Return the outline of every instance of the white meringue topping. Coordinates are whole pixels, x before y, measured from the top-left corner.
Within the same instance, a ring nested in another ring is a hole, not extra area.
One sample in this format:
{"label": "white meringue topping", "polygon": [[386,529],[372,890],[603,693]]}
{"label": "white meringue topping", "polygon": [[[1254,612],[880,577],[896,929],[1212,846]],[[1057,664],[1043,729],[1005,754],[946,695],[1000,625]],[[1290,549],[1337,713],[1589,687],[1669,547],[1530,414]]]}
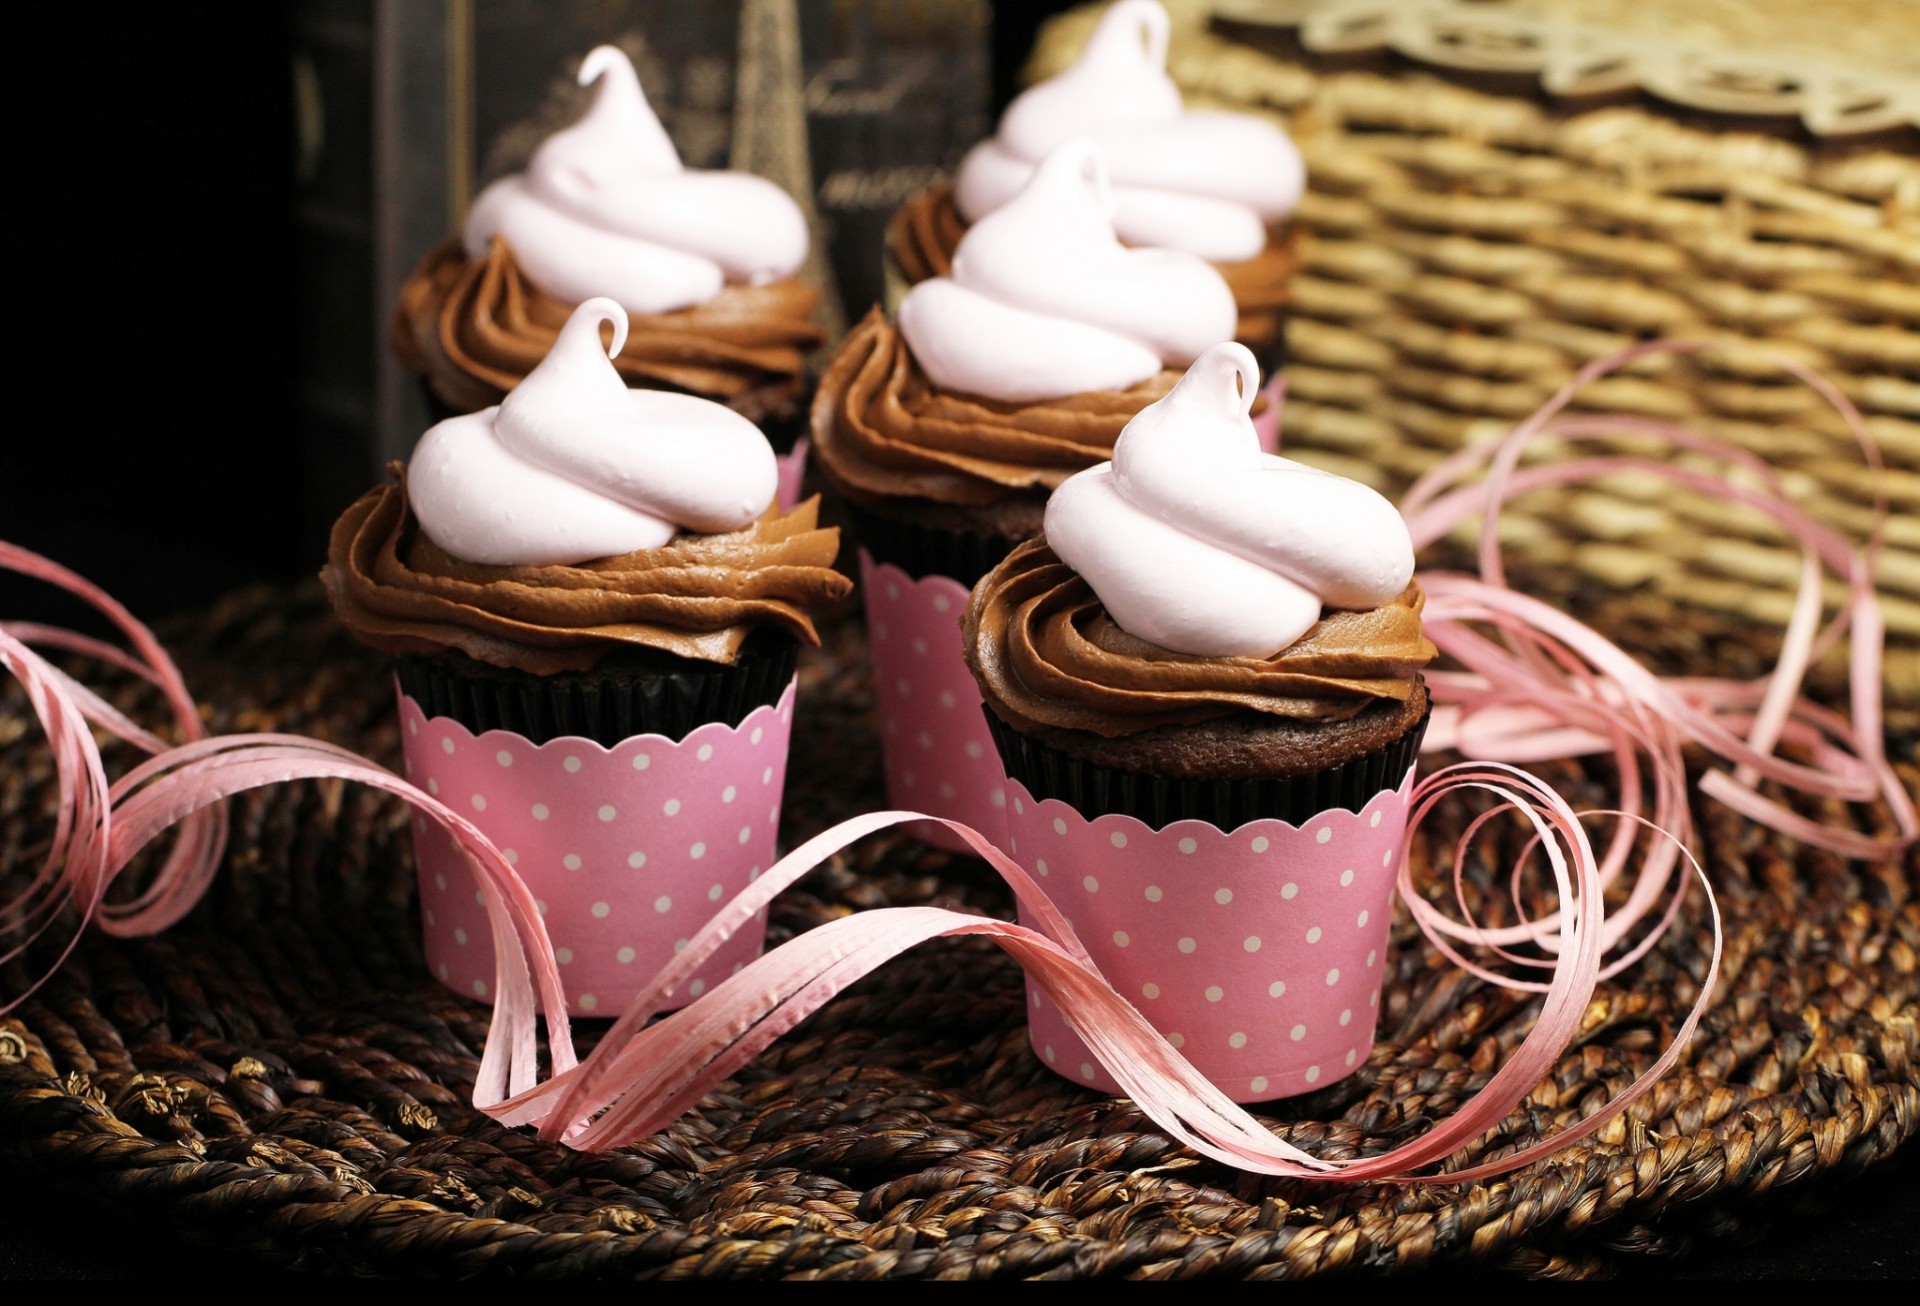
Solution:
{"label": "white meringue topping", "polygon": [[[680,529],[710,533],[742,529],[763,514],[773,499],[777,478],[776,458],[762,433],[747,419],[718,403],[674,392],[627,388],[608,360],[625,341],[627,312],[611,298],[595,297],[575,309],[546,358],[496,407],[442,421],[422,436],[407,470],[408,499],[427,536],[451,556],[471,563],[502,566],[570,565],[666,544]],[[612,349],[602,352],[601,324],[612,327]]]}
{"label": "white meringue topping", "polygon": [[1181,249],[1218,263],[1249,259],[1265,248],[1268,226],[1294,210],[1304,188],[1304,170],[1299,152],[1283,132],[1267,121],[1246,114],[1184,110],[1178,89],[1164,70],[1170,23],[1157,0],[1120,0],[1105,13],[1075,65],[1018,96],[1002,116],[996,135],[968,152],[956,180],[955,200],[963,217],[975,223],[1017,195],[1038,162],[1068,138],[1084,137],[1100,145],[1113,178],[1116,229],[1128,244]]}
{"label": "white meringue topping", "polygon": [[1054,492],[1046,508],[1044,531],[1052,551],[1084,578],[1119,627],[1162,648],[1202,657],[1270,657],[1296,642],[1320,618],[1323,606],[1367,610],[1394,600],[1407,586],[1414,568],[1412,541],[1397,508],[1370,487],[1261,451],[1248,412],[1260,385],[1257,365],[1245,346],[1225,342],[1206,351],[1165,398],[1142,410],[1120,433],[1111,462],[1079,473]]}
{"label": "white meringue topping", "polygon": [[792,197],[765,178],[732,171],[688,171],[649,105],[630,60],[616,47],[602,46],[590,52],[580,67],[579,81],[598,86],[584,118],[541,143],[525,174],[503,178],[484,189],[470,210],[462,238],[470,257],[481,256],[496,233],[505,237],[521,270],[541,290],[569,304],[604,293],[635,314],[661,313],[710,301],[729,282],[762,283],[790,275],[804,263],[809,243],[804,216]]}
{"label": "white meringue topping", "polygon": [[1096,390],[1124,389],[1170,366],[1182,366],[1234,331],[1238,314],[1231,291],[1216,269],[1198,257],[1173,250],[1127,248],[1116,238],[1111,218],[1112,201],[1103,161],[1093,143],[1077,140],[1062,144],[1041,163],[1017,197],[970,228],[956,251],[950,276],[922,281],[907,294],[898,311],[899,326],[917,360],[936,386],[1008,402],[1028,402]]}

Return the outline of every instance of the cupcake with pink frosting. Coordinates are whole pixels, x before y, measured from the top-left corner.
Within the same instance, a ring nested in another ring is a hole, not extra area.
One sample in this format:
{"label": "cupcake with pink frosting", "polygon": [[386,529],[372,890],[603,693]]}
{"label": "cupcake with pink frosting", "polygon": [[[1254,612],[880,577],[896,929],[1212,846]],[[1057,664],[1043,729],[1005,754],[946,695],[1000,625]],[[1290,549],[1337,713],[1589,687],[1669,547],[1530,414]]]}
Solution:
{"label": "cupcake with pink frosting", "polygon": [[890,797],[897,804],[959,819],[989,832],[1005,798],[975,690],[960,656],[956,625],[970,587],[1021,541],[1039,531],[1048,496],[1073,475],[1108,458],[1116,435],[1136,413],[1168,392],[1186,364],[1232,333],[1236,310],[1226,283],[1202,258],[1177,251],[1126,247],[1113,231],[1113,199],[1100,150],[1088,141],[1070,141],[1049,155],[1015,198],[970,228],[948,275],[921,282],[902,301],[894,323],[876,310],[851,333],[824,372],[813,408],[813,461],[848,506],[860,540],[863,589],[877,670]]}
{"label": "cupcake with pink frosting", "polygon": [[[1044,534],[1019,546],[972,590],[963,625],[963,652],[984,699],[1008,793],[1006,847],[1048,888],[1109,980],[1231,1096],[1248,1101],[1308,1090],[1354,1069],[1370,1045],[1392,890],[1415,760],[1429,710],[1422,669],[1437,654],[1423,634],[1411,539],[1395,507],[1368,487],[1261,451],[1247,411],[1261,379],[1249,350],[1229,342],[1204,353],[1167,396],[1136,415],[1117,439],[1112,460],[1066,481],[1047,503]],[[1093,1087],[1116,1088],[1037,991],[1032,1014],[1036,1050],[1061,1073]]]}
{"label": "cupcake with pink frosting", "polygon": [[825,337],[812,319],[819,295],[795,277],[807,257],[809,234],[800,206],[773,182],[742,172],[688,170],[650,107],[629,58],[615,47],[598,47],[583,59],[578,79],[595,90],[584,117],[540,144],[525,172],[496,180],[475,199],[460,234],[433,249],[403,287],[393,327],[393,347],[443,409],[462,414],[495,405],[546,356],[575,306],[598,294],[620,303],[628,322],[613,366],[627,386],[683,392],[725,404],[762,428],[781,451],[802,433],[809,390],[808,360]]}
{"label": "cupcake with pink frosting", "polygon": [[1014,198],[1047,154],[1071,138],[1097,143],[1109,165],[1119,239],[1130,245],[1184,250],[1212,262],[1231,286],[1239,310],[1233,337],[1250,346],[1269,374],[1281,364],[1291,279],[1298,262],[1290,219],[1305,186],[1299,150],[1273,122],[1246,114],[1187,109],[1165,66],[1171,23],[1158,0],[1120,0],[1107,9],[1074,66],[1018,95],[1004,113],[993,136],[967,153],[953,183],[934,187],[906,203],[889,225],[885,251],[890,279],[901,287],[947,273],[967,229]]}
{"label": "cupcake with pink frosting", "polygon": [[[339,618],[359,640],[394,655],[409,772],[416,783],[453,802],[500,844],[545,907],[579,1013],[616,1011],[712,910],[773,860],[799,645],[817,641],[813,615],[847,595],[851,582],[833,568],[839,531],[817,526],[817,498],[785,511],[775,506],[776,458],[763,433],[732,408],[677,392],[628,388],[616,367],[630,319],[620,302],[594,296],[572,311],[543,360],[497,405],[440,422],[426,433],[393,483],[364,495],[337,520],[322,577]],[[486,998],[493,973],[488,930],[457,847],[422,828],[417,839],[428,962],[450,985]],[[701,979],[703,988],[758,950],[751,938]]]}

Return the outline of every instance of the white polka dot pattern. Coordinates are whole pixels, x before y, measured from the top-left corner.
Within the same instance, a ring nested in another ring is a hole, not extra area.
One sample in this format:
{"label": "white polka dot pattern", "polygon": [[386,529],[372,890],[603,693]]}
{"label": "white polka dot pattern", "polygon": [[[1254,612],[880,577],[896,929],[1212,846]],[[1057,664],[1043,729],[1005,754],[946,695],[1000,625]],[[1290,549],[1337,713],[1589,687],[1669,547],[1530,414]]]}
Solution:
{"label": "white polka dot pattern", "polygon": [[[866,608],[890,805],[962,821],[999,843],[1006,824],[1005,773],[984,718],[978,688],[963,659],[957,618],[967,605],[967,589],[944,575],[915,579],[890,564],[876,563],[863,548],[859,554],[862,592]],[[907,828],[927,843],[954,851],[972,851],[945,827],[918,822]]]}
{"label": "white polka dot pattern", "polygon": [[[1391,863],[1405,828],[1411,774],[1399,790],[1378,793],[1359,813],[1327,810],[1297,828],[1280,821],[1258,821],[1227,834],[1196,820],[1176,823],[1159,832],[1124,816],[1086,820],[1062,801],[1038,801],[1017,781],[1008,781],[1008,844],[1030,868],[1040,861],[1017,850],[1045,849],[1048,887],[1095,961],[1120,992],[1140,995],[1143,1012],[1194,1064],[1236,1101],[1265,1100],[1305,1092],[1351,1071],[1371,1047],[1377,1006],[1367,1001],[1381,983],[1394,876]],[[1028,1011],[1032,1040],[1059,1053],[1048,1064],[1068,1078],[1106,1092],[1119,1088],[1071,1030],[1055,1003],[1036,1001]]]}
{"label": "white polka dot pattern", "polygon": [[[509,857],[542,907],[559,957],[563,958],[573,1014],[618,1015],[639,987],[672,955],[672,941],[689,937],[775,857],[778,807],[756,810],[744,825],[738,793],[764,775],[767,787],[752,790],[777,801],[784,782],[795,688],[789,687],[778,705],[756,709],[738,729],[710,723],[677,743],[658,736],[635,737],[609,750],[576,738],[535,746],[520,736],[495,730],[476,737],[450,718],[426,718],[410,699],[400,699],[407,764],[451,793],[470,794],[473,818],[497,844],[517,850]],[[489,997],[494,972],[491,928],[468,867],[449,840],[416,838],[428,964],[455,991]],[[697,974],[703,991],[760,953],[765,922],[737,933]]]}

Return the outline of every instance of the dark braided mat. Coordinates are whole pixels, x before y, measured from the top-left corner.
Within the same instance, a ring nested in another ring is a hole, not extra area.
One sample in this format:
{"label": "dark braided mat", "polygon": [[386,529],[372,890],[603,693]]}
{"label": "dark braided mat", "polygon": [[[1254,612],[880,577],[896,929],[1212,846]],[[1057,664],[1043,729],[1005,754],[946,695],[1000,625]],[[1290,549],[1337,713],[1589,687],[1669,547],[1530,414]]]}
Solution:
{"label": "dark braided mat", "polygon": [[[1194,1159],[1123,1100],[1103,1099],[1051,1076],[1027,1049],[1018,967],[979,941],[933,943],[892,964],[823,1010],[658,1138],[611,1155],[579,1155],[496,1125],[466,1104],[487,1014],[429,979],[419,950],[407,822],[400,804],[336,783],[283,786],[235,802],[232,850],[209,900],[182,926],[149,941],[89,937],[54,981],[0,1025],[0,1182],[15,1192],[54,1192],[219,1253],[321,1271],[376,1274],[703,1277],[1280,1277],[1445,1267],[1568,1278],[1606,1273],[1707,1241],[1750,1240],[1894,1153],[1920,1125],[1920,919],[1915,861],[1866,867],[1794,847],[1715,808],[1702,807],[1703,842],[1728,929],[1723,988],[1680,1067],[1604,1134],[1496,1183],[1350,1187],[1262,1179]],[[1403,912],[1375,1055],[1349,1080],[1269,1109],[1276,1130],[1322,1156],[1379,1151],[1420,1130],[1481,1086],[1530,1025],[1532,1003],[1457,972],[1409,931]],[[398,755],[388,677],[305,592],[246,592],[197,624],[164,630],[217,731],[284,729],[330,738],[392,762]],[[1693,998],[1708,939],[1697,894],[1685,919],[1624,982],[1601,987],[1581,1040],[1474,1158],[1517,1147],[1590,1112],[1652,1060]],[[786,842],[879,801],[879,782],[859,624],[844,621],[806,662]],[[925,902],[1008,914],[1010,896],[978,866],[878,835],[776,903],[771,943],[855,909]],[[33,861],[50,828],[47,754],[17,692],[0,701],[0,865],[16,873]],[[1590,595],[1561,596],[1660,663],[1749,674],[1760,666],[1749,635]],[[1579,806],[1602,799],[1596,780],[1567,765],[1551,773]],[[1909,705],[1893,736],[1910,786],[1917,721]],[[149,722],[160,717],[151,693],[123,684],[113,698]],[[1820,817],[1871,824],[1877,815],[1829,804]],[[18,991],[24,969],[0,972],[0,991]],[[1451,842],[1458,811],[1427,834]]]}

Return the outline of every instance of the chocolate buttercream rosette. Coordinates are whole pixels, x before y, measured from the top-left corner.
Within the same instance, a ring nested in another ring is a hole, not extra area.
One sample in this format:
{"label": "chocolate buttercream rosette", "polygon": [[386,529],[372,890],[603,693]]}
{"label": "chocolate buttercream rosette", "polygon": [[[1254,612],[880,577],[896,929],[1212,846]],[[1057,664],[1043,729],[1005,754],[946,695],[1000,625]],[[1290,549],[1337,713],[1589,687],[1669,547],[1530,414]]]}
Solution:
{"label": "chocolate buttercream rosette", "polygon": [[1110,209],[1117,237],[1130,247],[1178,249],[1210,261],[1232,291],[1239,315],[1231,336],[1249,347],[1270,377],[1283,366],[1292,277],[1298,266],[1296,229],[1291,220],[1305,184],[1301,154],[1275,122],[1250,114],[1188,110],[1165,67],[1170,31],[1170,16],[1155,0],[1120,0],[1106,9],[1072,67],[1023,91],[1004,111],[993,135],[967,152],[952,183],[937,184],[907,201],[889,223],[883,249],[890,308],[919,282],[950,275],[964,236],[1014,198],[1048,156],[1074,140],[1100,150],[1108,165]]}
{"label": "chocolate buttercream rosette", "polygon": [[975,587],[962,628],[965,655],[984,696],[986,718],[1007,774],[1036,799],[1059,799],[1089,818],[1124,814],[1158,831],[1175,822],[1198,819],[1228,832],[1252,820],[1277,819],[1299,824],[1326,809],[1359,810],[1380,791],[1397,789],[1417,759],[1430,709],[1421,669],[1435,654],[1419,629],[1423,597],[1415,582],[1390,604],[1367,612],[1330,611],[1294,644],[1271,658],[1195,658],[1156,647],[1118,628],[1087,584],[1038,539],[1024,543]]}
{"label": "chocolate buttercream rosette", "polygon": [[917,577],[944,574],[969,587],[1040,526],[1047,496],[1068,477],[1107,458],[1120,431],[1135,413],[1167,392],[1179,374],[1167,369],[1123,389],[1095,391],[1021,402],[940,389],[917,363],[901,331],[876,308],[850,333],[824,372],[812,411],[813,463],[848,507],[861,543],[876,557]]}
{"label": "chocolate buttercream rosette", "polygon": [[402,288],[391,339],[401,361],[422,376],[435,416],[473,412],[495,404],[542,360],[574,307],[598,295],[618,301],[628,314],[626,335],[613,363],[627,386],[678,391],[725,404],[760,427],[779,453],[789,451],[804,431],[810,386],[809,356],[825,339],[813,318],[820,296],[796,277],[808,254],[808,223],[796,202],[775,183],[748,173],[686,168],[651,109],[629,58],[616,47],[601,46],[582,59],[578,81],[594,90],[583,117],[543,140],[523,172],[498,178],[475,198],[460,234],[432,250]]}
{"label": "chocolate buttercream rosette", "polygon": [[[1171,393],[1127,424],[1110,463],[1073,477],[1048,502],[1045,534],[1019,546],[972,590],[963,623],[963,647],[1006,778],[1005,847],[1064,913],[1098,970],[1225,1095],[1244,1103],[1311,1091],[1356,1070],[1370,1051],[1416,760],[1431,706],[1421,673],[1436,651],[1421,629],[1422,591],[1412,576],[1412,544],[1397,513],[1369,489],[1262,452],[1250,416],[1260,375],[1246,347],[1228,342],[1202,353]],[[1029,1037],[1040,1059],[1064,1077],[1105,1092],[1121,1088],[1043,987],[1029,983]]]}
{"label": "chocolate buttercream rosette", "polygon": [[[826,337],[813,318],[820,295],[797,279],[787,278],[762,285],[728,285],[708,302],[669,312],[629,315],[630,331],[613,365],[630,387],[674,390],[723,403],[759,426],[779,453],[788,451],[805,431],[813,384],[810,359]],[[435,247],[403,285],[392,328],[391,345],[404,366],[418,374],[435,420],[497,404],[550,350],[573,307],[537,288],[519,267],[505,238],[495,236],[482,256],[469,258],[457,237]]]}
{"label": "chocolate buttercream rosette", "polygon": [[[341,622],[363,642],[394,655],[407,775],[472,819],[499,846],[540,905],[575,1015],[617,1014],[713,909],[773,863],[802,641],[818,643],[812,614],[847,595],[851,583],[833,568],[839,532],[817,526],[817,498],[784,511],[774,504],[778,463],[762,434],[735,412],[694,397],[628,389],[608,357],[620,355],[627,314],[615,300],[590,298],[566,320],[549,352],[500,405],[435,424],[390,484],[359,498],[335,523],[323,580]],[[492,936],[459,848],[419,821],[415,838],[426,952],[435,975],[459,992],[493,998]],[[674,999],[689,1000],[753,959],[762,943],[764,920],[743,930]]]}
{"label": "chocolate buttercream rosette", "polygon": [[455,560],[425,536],[407,503],[404,468],[395,467],[400,483],[370,491],[337,520],[323,581],[344,624],[362,641],[393,654],[402,689],[432,715],[450,715],[472,730],[505,729],[539,742],[572,734],[610,746],[633,734],[654,733],[677,739],[706,721],[737,724],[757,706],[775,703],[792,678],[800,642],[818,643],[811,614],[844,596],[852,584],[832,566],[839,548],[837,531],[817,526],[818,500],[769,514],[742,531],[715,536],[683,536],[666,546],[565,567],[489,567]]}
{"label": "chocolate buttercream rosette", "polygon": [[[1212,262],[1233,292],[1239,315],[1233,338],[1251,348],[1266,376],[1279,376],[1287,361],[1287,328],[1293,297],[1293,279],[1301,265],[1301,246],[1305,237],[1298,223],[1289,219],[1270,226],[1264,247],[1250,258]],[[889,309],[913,286],[925,280],[950,274],[954,254],[969,225],[954,203],[952,183],[939,183],[907,200],[888,222],[883,249]]]}

